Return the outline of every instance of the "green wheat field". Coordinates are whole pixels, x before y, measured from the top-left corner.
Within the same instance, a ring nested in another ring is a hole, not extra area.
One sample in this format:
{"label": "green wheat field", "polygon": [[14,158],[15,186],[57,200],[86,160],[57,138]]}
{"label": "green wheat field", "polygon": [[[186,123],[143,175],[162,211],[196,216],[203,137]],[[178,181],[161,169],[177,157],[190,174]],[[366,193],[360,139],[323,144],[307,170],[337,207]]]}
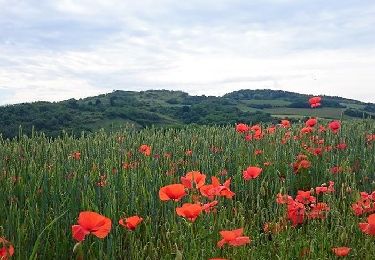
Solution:
{"label": "green wheat field", "polygon": [[[240,129],[239,125],[224,127],[186,127],[182,129],[148,129],[140,130],[127,126],[116,132],[101,131],[76,137],[65,134],[58,138],[52,139],[36,133],[29,137],[22,134],[12,140],[0,138],[0,259],[209,259],[213,258],[236,259],[375,259],[375,224],[368,219],[375,211],[375,127],[374,121],[342,121],[340,129],[335,133],[328,127],[328,122],[319,122],[310,128],[304,122],[292,124],[290,128],[282,125],[261,125]],[[96,212],[112,222],[103,239],[97,236],[93,227],[81,242],[73,237],[72,226],[77,224],[80,213],[86,211]],[[197,185],[192,178],[192,187],[183,186],[184,195],[176,199],[162,200],[160,196],[161,188],[173,184],[182,184],[181,178],[194,170],[205,176],[204,183]],[[228,237],[220,248],[217,243],[224,238],[220,231],[242,229],[247,242],[237,245]],[[185,217],[175,210],[186,203],[192,203],[200,207],[193,217]],[[142,220],[133,230],[119,224],[119,220],[138,215]],[[210,198],[199,185],[212,189],[213,175],[221,182]],[[244,177],[249,166],[261,168],[259,176]],[[349,251],[340,257],[334,248],[347,247]],[[230,186],[222,184],[230,178]],[[230,191],[234,196],[225,196]],[[205,208],[211,202],[216,202]]]}

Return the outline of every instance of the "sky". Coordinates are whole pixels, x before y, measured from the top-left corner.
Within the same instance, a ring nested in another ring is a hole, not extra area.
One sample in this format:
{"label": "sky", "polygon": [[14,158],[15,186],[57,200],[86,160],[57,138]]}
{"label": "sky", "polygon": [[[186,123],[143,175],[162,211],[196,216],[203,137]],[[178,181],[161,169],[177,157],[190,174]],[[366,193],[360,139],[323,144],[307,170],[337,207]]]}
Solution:
{"label": "sky", "polygon": [[193,95],[213,95],[218,96],[240,89],[277,89],[315,95],[321,94],[347,97],[367,102],[375,102],[375,0],[216,0],[61,0],[0,0],[0,105],[39,101],[55,101],[92,96],[119,90],[139,90],[156,89],[181,90]]}

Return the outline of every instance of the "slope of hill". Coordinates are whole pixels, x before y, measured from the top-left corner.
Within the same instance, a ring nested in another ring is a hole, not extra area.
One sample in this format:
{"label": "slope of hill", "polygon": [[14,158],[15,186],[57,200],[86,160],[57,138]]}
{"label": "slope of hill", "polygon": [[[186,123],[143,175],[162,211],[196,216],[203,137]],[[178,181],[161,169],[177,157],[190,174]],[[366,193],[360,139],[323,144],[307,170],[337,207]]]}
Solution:
{"label": "slope of hill", "polygon": [[321,108],[315,109],[310,109],[307,101],[310,96],[291,92],[270,90],[241,90],[226,94],[222,97],[206,96],[192,96],[180,91],[151,90],[142,92],[126,91],[115,91],[111,93],[78,100],[72,99],[60,102],[40,102],[11,105],[0,107],[0,132],[5,137],[13,137],[18,135],[20,125],[24,133],[30,134],[33,125],[36,131],[42,131],[51,136],[58,136],[62,130],[78,135],[83,131],[91,132],[101,128],[117,127],[129,122],[137,127],[153,126],[160,126],[179,127],[186,124],[205,124],[209,125],[216,124],[233,124],[237,122],[245,122],[249,123],[277,121],[281,118],[297,119],[308,116],[316,116],[329,119],[337,119],[343,117],[348,119],[374,117],[375,113],[375,104],[337,97],[323,96],[323,103]]}

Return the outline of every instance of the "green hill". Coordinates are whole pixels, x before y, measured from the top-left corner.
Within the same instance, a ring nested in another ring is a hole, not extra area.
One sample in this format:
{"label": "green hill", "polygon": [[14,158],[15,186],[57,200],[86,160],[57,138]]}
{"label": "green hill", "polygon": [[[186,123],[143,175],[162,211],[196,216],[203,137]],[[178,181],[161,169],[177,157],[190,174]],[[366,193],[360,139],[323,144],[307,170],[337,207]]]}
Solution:
{"label": "green hill", "polygon": [[90,132],[103,128],[107,129],[119,127],[127,123],[133,124],[137,127],[156,126],[180,127],[187,124],[224,125],[239,122],[255,123],[260,122],[278,122],[279,118],[299,119],[304,117],[315,116],[328,119],[338,119],[342,117],[347,119],[366,118],[375,118],[375,104],[337,97],[323,96],[322,108],[310,109],[307,101],[310,96],[296,93],[277,90],[241,90],[226,94],[222,97],[208,96],[191,96],[183,91],[150,90],[141,92],[129,91],[115,91],[111,93],[77,100],[73,99],[60,102],[40,102],[9,105],[0,107],[0,132],[5,137],[13,137],[18,135],[20,125],[24,134],[30,134],[33,127],[37,131],[42,131],[49,136],[58,136],[62,130],[78,135],[83,131]]}

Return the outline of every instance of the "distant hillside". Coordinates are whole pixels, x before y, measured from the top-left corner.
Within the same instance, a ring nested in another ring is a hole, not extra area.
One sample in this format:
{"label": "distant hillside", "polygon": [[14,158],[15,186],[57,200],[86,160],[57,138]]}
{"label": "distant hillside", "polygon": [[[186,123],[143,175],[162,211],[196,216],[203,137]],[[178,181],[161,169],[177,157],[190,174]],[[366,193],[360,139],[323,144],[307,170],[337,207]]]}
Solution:
{"label": "distant hillside", "polygon": [[13,137],[18,135],[20,125],[25,133],[30,135],[33,125],[36,131],[42,131],[50,136],[58,136],[62,130],[78,135],[83,131],[90,132],[103,128],[108,129],[112,127],[118,127],[127,123],[133,123],[136,127],[157,126],[180,127],[187,124],[205,124],[209,125],[216,124],[220,125],[231,124],[238,122],[254,123],[261,122],[278,122],[279,118],[297,119],[310,116],[316,116],[328,119],[337,119],[342,117],[348,119],[375,117],[375,104],[337,97],[323,96],[322,108],[311,109],[307,101],[310,96],[296,93],[277,90],[241,90],[226,94],[222,97],[206,96],[192,96],[180,91],[150,90],[141,92],[127,91],[115,91],[111,93],[78,100],[72,99],[60,102],[38,102],[4,106],[0,107],[0,132],[5,137]]}

